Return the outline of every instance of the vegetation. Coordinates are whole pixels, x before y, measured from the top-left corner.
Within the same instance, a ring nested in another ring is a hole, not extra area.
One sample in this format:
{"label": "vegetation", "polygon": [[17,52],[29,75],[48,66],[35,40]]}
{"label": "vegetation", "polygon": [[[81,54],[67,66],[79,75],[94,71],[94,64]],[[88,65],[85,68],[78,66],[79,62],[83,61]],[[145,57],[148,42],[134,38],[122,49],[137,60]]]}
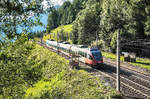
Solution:
{"label": "vegetation", "polygon": [[[135,66],[138,66],[143,68],[148,69],[150,70],[150,59],[138,58],[137,56],[136,61],[137,62],[129,62],[129,64],[131,64]],[[107,52],[102,52],[102,54],[104,57],[112,59],[112,60],[116,60],[117,57],[116,54],[111,53]],[[124,58],[122,55],[120,59],[123,63],[124,60]]]}
{"label": "vegetation", "polygon": [[84,8],[81,12],[80,10],[79,15],[78,13],[77,17],[74,23],[73,24],[73,43],[78,44],[76,43],[81,44],[89,44],[96,39],[96,31],[98,35],[99,21],[100,23],[99,19],[100,21],[100,14],[101,10],[100,5],[98,0],[88,0],[86,4],[85,10]]}
{"label": "vegetation", "polygon": [[[121,40],[132,41],[139,39],[150,39],[150,4],[149,0],[82,0],[73,0],[73,2],[66,1],[61,7],[57,9],[53,7],[48,8],[50,9],[45,10],[42,4],[42,0],[37,1],[35,0],[2,0],[0,3],[0,21],[1,19],[0,28],[0,85],[0,98],[7,99],[14,99],[33,98],[33,99],[50,98],[109,98],[118,95],[114,90],[109,87],[103,86],[102,82],[97,78],[89,75],[87,72],[80,70],[79,71],[75,70],[70,71],[68,65],[69,62],[63,58],[53,53],[30,41],[29,39],[36,37],[42,37],[43,33],[38,32],[31,34],[31,31],[34,26],[44,26],[40,21],[40,14],[50,11],[48,18],[47,30],[43,32],[51,33],[52,31],[52,35],[48,35],[43,38],[46,40],[50,38],[59,41],[69,41],[76,44],[86,44],[88,45],[95,44],[96,34],[99,38],[98,45],[106,51],[115,52],[116,46],[116,35],[119,29],[121,33]],[[150,69],[150,61],[145,59],[137,58],[137,62],[132,64],[146,68]],[[103,53],[103,55],[110,58],[115,59],[115,55],[109,53]],[[23,28],[21,32],[19,32],[19,28]],[[36,41],[39,38],[35,38]],[[120,60],[123,60],[122,56]],[[61,27],[54,29],[59,26]],[[33,15],[35,19],[32,18]],[[58,39],[56,39],[58,35]]]}
{"label": "vegetation", "polygon": [[0,81],[0,97],[2,97],[5,99],[11,98],[19,99],[30,98],[34,99],[49,98],[57,98],[55,97],[62,98],[86,98],[87,96],[93,98],[100,98],[116,96],[118,95],[117,92],[109,87],[104,86],[100,80],[99,79],[92,76],[86,72],[81,70],[81,71],[74,70],[70,71],[69,68],[69,61],[59,56],[55,53],[49,51],[49,50],[42,47],[30,41],[28,41],[28,38],[26,34],[22,34],[15,42],[10,43],[8,47],[2,49],[0,53],[0,78],[2,78]]}
{"label": "vegetation", "polygon": [[109,97],[117,96],[118,94],[113,90],[109,87],[103,86],[99,79],[95,78],[91,76],[89,76],[89,74],[84,71],[70,71],[72,72],[64,73],[60,73],[49,81],[39,81],[36,85],[35,83],[35,87],[30,88],[27,90],[26,97],[28,99],[29,97],[34,99],[49,98],[68,98],[66,99],[75,98],[75,99],[82,98],[99,99]]}
{"label": "vegetation", "polygon": [[[54,29],[50,32],[51,33],[46,35],[43,37],[43,41],[44,39],[45,41],[49,39],[57,40],[57,37],[58,39],[58,41],[70,41],[68,42],[72,43],[72,24],[68,24],[68,25],[59,26],[58,28]],[[57,36],[58,33],[58,37]]]}
{"label": "vegetation", "polygon": [[[41,68],[42,75],[42,79],[40,80],[31,87],[26,90],[26,94],[25,97],[26,99],[30,98],[34,99],[49,98],[68,98],[66,99],[73,98],[77,98],[75,99],[82,98],[87,98],[85,97],[92,98],[92,99],[99,98],[110,97],[118,95],[114,90],[109,87],[104,86],[100,80],[98,78],[91,76],[87,72],[80,70],[79,71],[75,70],[70,71],[68,65],[69,67],[69,62],[63,58],[54,53],[37,45],[36,49],[33,50],[33,54],[32,52],[31,58],[36,56],[38,58],[34,59],[38,65],[39,64],[42,63],[41,65],[42,69]],[[42,64],[43,64],[45,65],[42,66]]]}
{"label": "vegetation", "polygon": [[[72,33],[73,35],[71,39],[73,44],[84,44],[93,46],[96,45],[96,37],[98,34],[98,45],[103,51],[107,52],[111,52],[115,53],[116,49],[116,38],[118,30],[120,30],[121,36],[121,44],[124,51],[129,50],[124,48],[124,47],[127,43],[131,44],[130,43],[134,45],[133,41],[138,41],[138,39],[142,39],[147,40],[150,38],[149,32],[150,28],[149,26],[150,20],[150,4],[148,0],[142,1],[144,0],[133,1],[135,0],[122,0],[124,1],[116,0],[86,0],[81,3],[79,3],[79,6],[82,6],[82,9],[78,9],[78,14],[74,14],[77,15],[72,23]],[[147,61],[137,58],[137,62],[135,63],[130,63],[132,64],[140,66],[145,68],[149,68]],[[115,59],[115,54],[108,53],[104,53],[104,56]],[[74,3],[78,1],[79,0],[75,0],[72,4],[68,3],[64,4],[60,9],[64,7],[64,5],[68,4],[69,5],[74,5]],[[69,13],[74,13],[74,11],[70,10]],[[59,11],[61,10],[58,10],[58,14],[59,13],[64,14],[60,12]],[[122,62],[123,61],[123,57],[121,57]],[[69,16],[70,15],[66,16],[69,17]],[[62,34],[64,34],[63,31]],[[133,49],[131,48],[130,48],[128,49]],[[139,52],[137,51],[136,51],[134,52]]]}
{"label": "vegetation", "polygon": [[[40,26],[44,25],[40,22],[40,14],[45,13],[48,11],[43,9],[42,1],[29,0],[31,1],[26,0],[22,1],[18,0],[11,0],[13,1],[7,0],[1,0],[0,5],[0,18],[1,22],[0,29],[1,34],[3,34],[3,36],[2,37],[6,39],[1,39],[1,36],[0,39],[0,43],[1,43],[7,40],[13,40],[19,37],[19,31],[22,32],[27,33],[25,34],[30,34],[31,31],[34,26]],[[31,17],[34,16],[34,18]],[[22,30],[22,31],[19,30],[23,29]]]}
{"label": "vegetation", "polygon": [[[60,24],[67,24],[72,22],[73,26],[72,34],[73,32],[72,42],[76,44],[85,44],[90,45],[94,43],[96,39],[96,33],[99,37],[99,46],[104,50],[108,52],[113,52],[114,54],[116,47],[116,38],[118,30],[120,30],[122,43],[123,44],[127,43],[123,41],[126,41],[132,43],[132,41],[135,41],[139,39],[147,39],[147,41],[150,37],[149,32],[150,27],[149,26],[149,19],[150,15],[149,12],[150,4],[148,0],[142,1],[144,0],[133,1],[135,0],[125,0],[121,1],[117,0],[81,0],[81,2],[78,1],[79,0],[75,0],[72,4],[67,1],[60,8],[55,10],[62,16],[60,21],[63,23]],[[74,7],[77,3],[78,2],[78,8],[77,5],[75,10],[66,10],[69,9],[70,6]],[[72,17],[72,15],[75,15],[75,18],[69,22],[67,21],[68,17]],[[76,9],[78,13],[73,12],[75,11]],[[70,16],[69,13],[73,13]],[[67,9],[63,10],[61,10],[65,8]],[[69,23],[64,23],[64,22],[68,22]],[[66,20],[64,21],[62,22],[62,20]],[[80,8],[81,6],[81,9],[77,9]]]}
{"label": "vegetation", "polygon": [[62,6],[61,7],[57,9],[54,7],[53,7],[51,12],[48,17],[48,21],[47,30],[48,33],[53,29],[59,26],[60,25],[64,25],[72,23],[76,18],[76,17],[80,10],[84,9],[85,5],[85,2],[88,0],[73,0],[73,3],[72,3],[69,1],[64,2]]}
{"label": "vegetation", "polygon": [[[37,67],[34,67],[35,63],[34,59],[28,59],[28,57],[31,53],[31,51],[34,47],[34,44],[30,42],[25,42],[28,40],[26,35],[22,34],[22,36],[18,38],[15,42],[16,43],[9,43],[9,46],[6,46],[1,49],[0,54],[0,79],[1,77],[0,84],[0,93],[3,97],[3,99],[8,98],[15,98],[20,99],[18,98],[23,98],[23,96],[25,89],[33,84],[39,79],[41,78],[40,73],[36,68],[39,66],[38,64],[36,65]],[[32,67],[31,65],[32,62]]]}

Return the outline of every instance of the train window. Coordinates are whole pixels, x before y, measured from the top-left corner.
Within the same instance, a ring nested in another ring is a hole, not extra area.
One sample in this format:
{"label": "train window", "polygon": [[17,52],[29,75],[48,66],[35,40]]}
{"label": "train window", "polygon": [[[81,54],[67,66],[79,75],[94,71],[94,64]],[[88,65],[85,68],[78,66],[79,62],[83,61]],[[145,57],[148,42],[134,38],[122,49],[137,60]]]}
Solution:
{"label": "train window", "polygon": [[82,56],[82,52],[80,50],[79,54]]}
{"label": "train window", "polygon": [[79,52],[82,57],[82,52],[81,51]]}
{"label": "train window", "polygon": [[79,52],[79,53],[82,57],[82,52],[80,51]]}
{"label": "train window", "polygon": [[84,58],[84,53],[82,51],[82,55]]}
{"label": "train window", "polygon": [[71,51],[71,54],[73,54],[73,51]]}
{"label": "train window", "polygon": [[83,57],[86,57],[86,53],[84,51],[83,53]]}
{"label": "train window", "polygon": [[84,57],[84,52],[82,52],[82,56]]}
{"label": "train window", "polygon": [[91,59],[93,59],[91,55],[89,55],[89,59],[93,60]]}
{"label": "train window", "polygon": [[87,53],[85,53],[85,57],[87,57]]}
{"label": "train window", "polygon": [[85,53],[83,51],[83,57],[85,57]]}
{"label": "train window", "polygon": [[89,59],[89,54],[87,54],[87,58]]}

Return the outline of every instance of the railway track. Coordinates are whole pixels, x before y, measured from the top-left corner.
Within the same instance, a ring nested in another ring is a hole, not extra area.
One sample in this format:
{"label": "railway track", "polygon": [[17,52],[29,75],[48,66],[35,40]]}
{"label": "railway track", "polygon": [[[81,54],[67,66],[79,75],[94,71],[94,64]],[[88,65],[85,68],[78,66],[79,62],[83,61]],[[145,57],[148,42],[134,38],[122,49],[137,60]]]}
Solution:
{"label": "railway track", "polygon": [[[131,82],[129,83],[128,83],[131,87],[133,84],[134,87],[133,88],[137,90],[137,91],[147,97],[143,97],[145,98],[148,97],[148,99],[150,98],[150,76],[140,73],[136,71],[134,71],[130,69],[122,67],[121,66],[120,72],[121,70],[120,75],[121,79],[125,79],[129,81],[127,82]],[[109,64],[109,66],[110,66],[114,69],[111,70],[113,74],[114,72],[115,74],[115,65]],[[107,65],[108,67],[108,62]],[[125,82],[124,80],[123,82]],[[131,85],[129,84],[131,83]]]}
{"label": "railway track", "polygon": [[[125,68],[121,68],[120,74],[121,88],[121,93],[126,96],[126,97],[131,96],[134,98],[145,99],[150,99],[150,77],[146,75],[138,73],[138,72],[130,70],[130,69]],[[115,82],[116,80],[116,72],[115,65],[109,64],[111,63],[106,63],[105,65],[104,63],[104,68],[100,70],[98,69],[92,68],[91,71],[87,71],[89,72],[95,76],[102,75],[103,75],[110,78],[111,79]],[[55,51],[57,50],[52,48],[47,47],[44,43],[44,45],[40,45],[42,46],[49,49],[50,50],[54,52],[58,52],[59,51]],[[63,53],[59,52],[60,54],[60,55],[66,57],[64,58],[69,59],[69,56],[68,56]],[[88,66],[82,62],[80,62],[80,65]]]}
{"label": "railway track", "polygon": [[[127,67],[123,66],[121,66],[121,69],[123,69],[127,71],[128,72],[132,72],[130,73],[135,74],[133,75],[137,77],[140,76],[140,78],[147,79],[147,81],[150,81],[150,74],[144,73],[140,71],[137,70],[137,71],[133,68],[130,67],[129,69],[127,65]],[[113,66],[117,65],[113,62],[114,63],[107,61],[107,64]],[[140,75],[139,76],[139,74],[140,74]]]}

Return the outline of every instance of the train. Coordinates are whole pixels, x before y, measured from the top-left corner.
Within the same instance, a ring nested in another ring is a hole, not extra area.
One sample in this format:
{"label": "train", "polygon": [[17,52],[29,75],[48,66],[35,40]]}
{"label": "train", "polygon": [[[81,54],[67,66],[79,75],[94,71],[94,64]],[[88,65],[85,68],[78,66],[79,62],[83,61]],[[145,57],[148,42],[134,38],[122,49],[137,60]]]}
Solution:
{"label": "train", "polygon": [[58,51],[61,52],[71,57],[73,55],[79,56],[79,61],[84,62],[84,63],[89,65],[92,66],[96,67],[97,68],[101,68],[99,67],[103,66],[103,57],[101,51],[97,48],[96,47],[92,48],[88,48],[88,46],[82,45],[78,45],[66,43],[61,42],[63,43],[61,43],[56,41],[46,40],[46,46],[53,48],[56,50],[60,50]]}

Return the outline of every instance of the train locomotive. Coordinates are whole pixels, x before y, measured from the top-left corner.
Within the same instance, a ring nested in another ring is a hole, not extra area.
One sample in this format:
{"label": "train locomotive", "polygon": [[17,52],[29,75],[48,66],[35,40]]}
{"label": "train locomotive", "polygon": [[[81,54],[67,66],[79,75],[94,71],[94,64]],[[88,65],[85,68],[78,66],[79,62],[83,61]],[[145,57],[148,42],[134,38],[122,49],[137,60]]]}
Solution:
{"label": "train locomotive", "polygon": [[86,64],[100,68],[98,67],[101,67],[103,64],[103,57],[100,50],[97,48],[86,48],[84,47],[82,48],[77,45],[70,44],[58,43],[57,41],[53,41],[47,40],[46,43],[47,46],[52,48],[56,50],[58,50],[68,56],[76,55],[79,56],[79,60],[85,63]]}

